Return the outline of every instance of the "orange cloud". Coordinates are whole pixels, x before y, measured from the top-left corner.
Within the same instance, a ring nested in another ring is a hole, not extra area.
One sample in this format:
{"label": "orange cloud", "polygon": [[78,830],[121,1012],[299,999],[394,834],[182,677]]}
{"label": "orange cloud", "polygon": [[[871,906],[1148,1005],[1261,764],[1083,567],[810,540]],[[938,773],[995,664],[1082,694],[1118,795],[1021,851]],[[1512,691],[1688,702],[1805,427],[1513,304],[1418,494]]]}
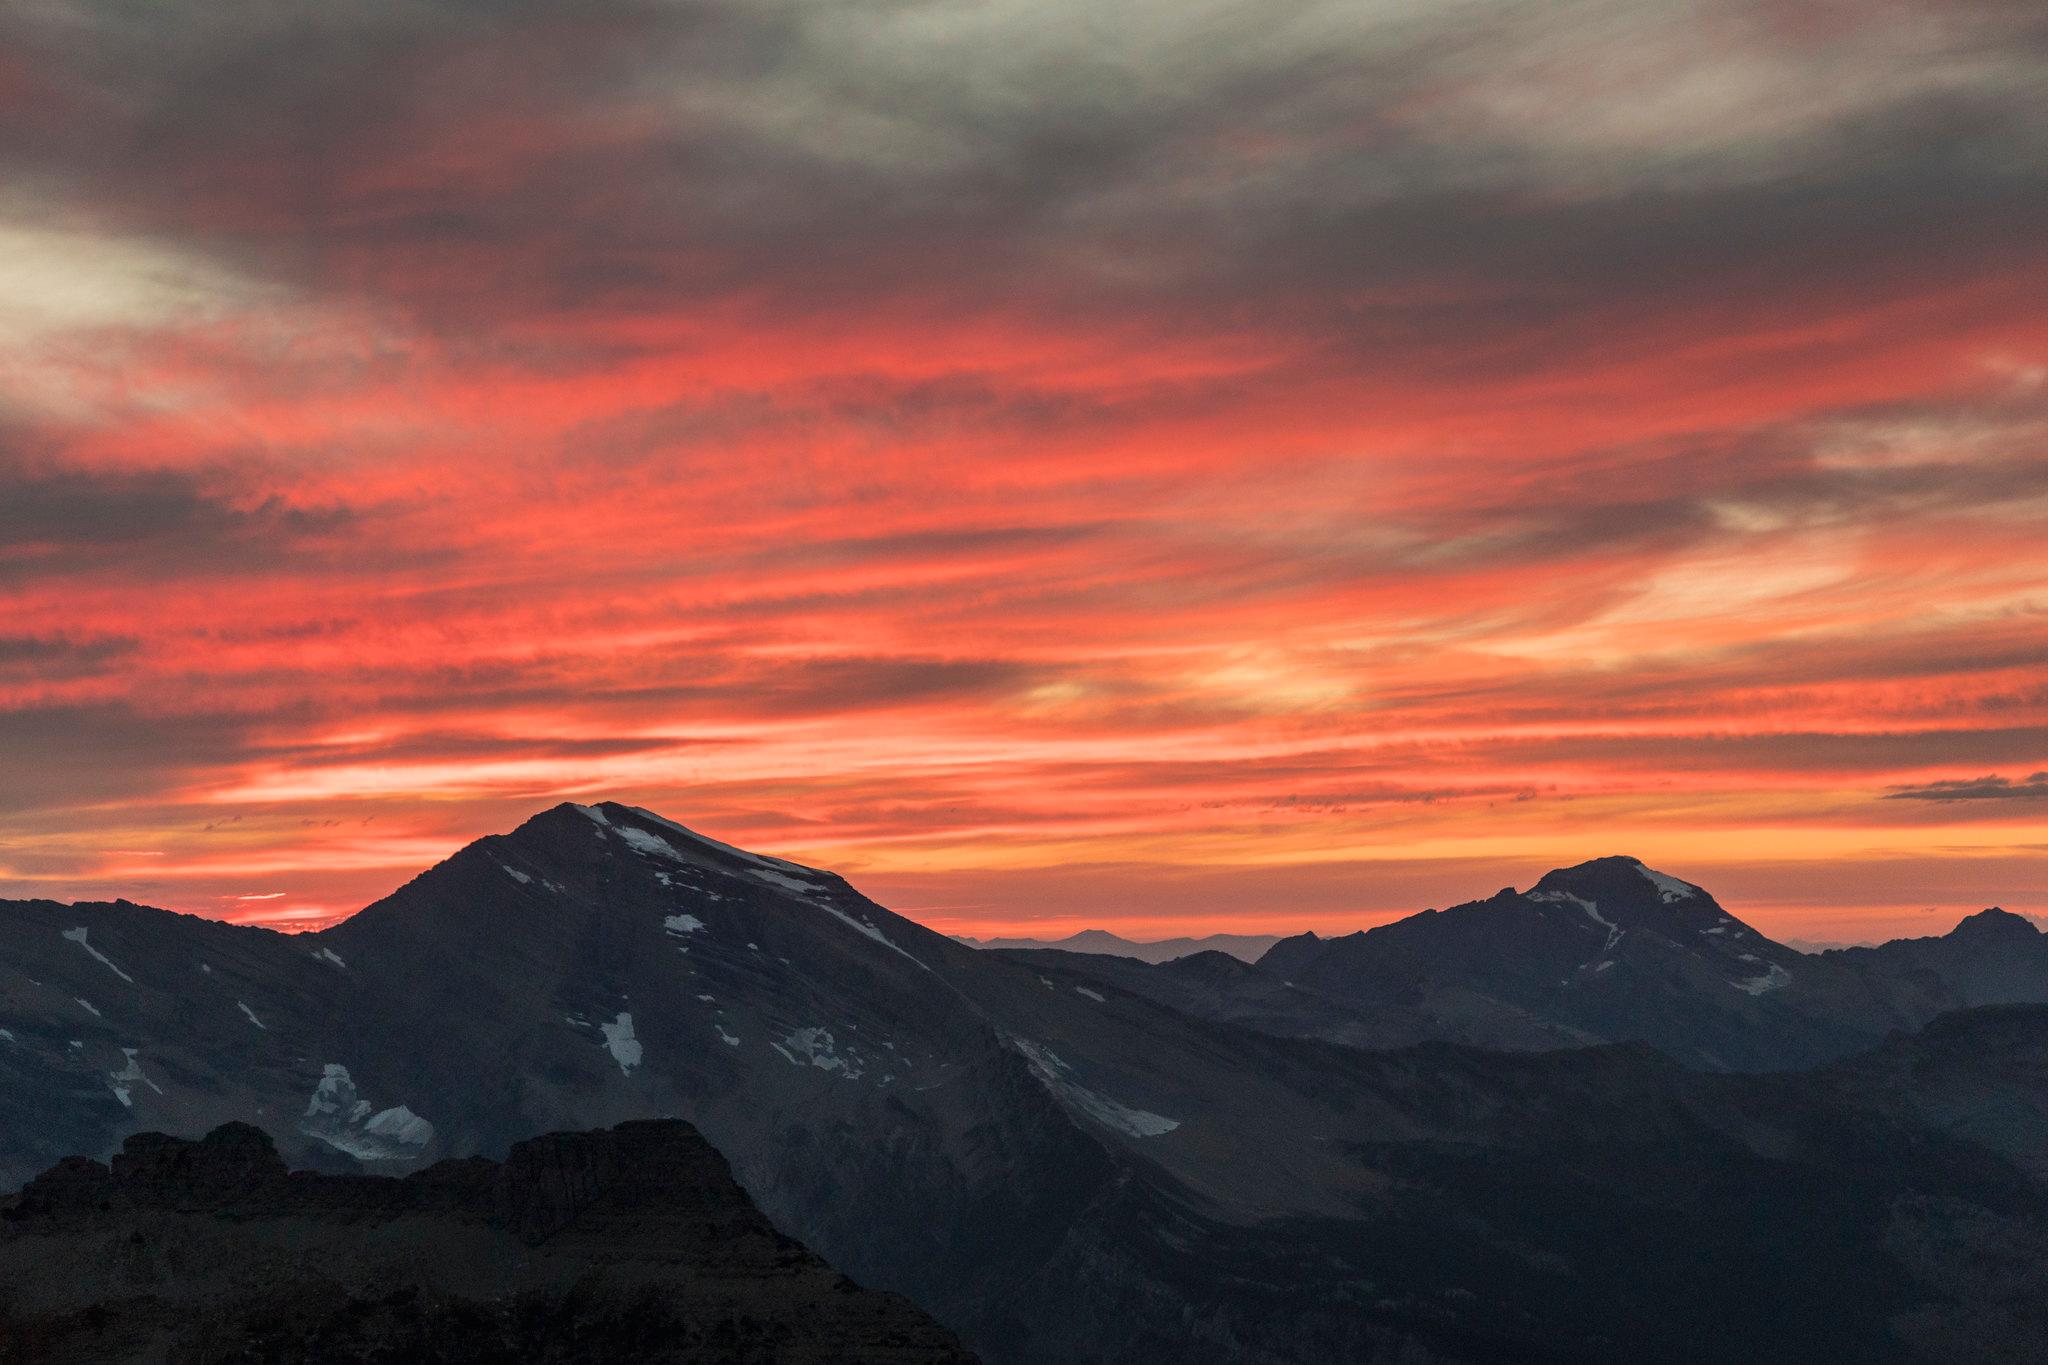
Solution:
{"label": "orange cloud", "polygon": [[[1889,17],[1834,35],[1770,31],[1702,46],[1659,16],[1611,68],[1646,98],[1630,118],[1508,38],[1569,21],[1506,5],[1499,33],[1343,24],[1159,50],[1142,26],[1105,29],[1115,67],[1063,54],[1084,119],[1055,100],[988,101],[1045,79],[1014,42],[937,54],[893,12],[533,5],[499,19],[340,9],[316,26],[111,20],[89,51],[53,5],[1,19],[0,105],[27,112],[8,164],[35,201],[0,196],[0,240],[21,272],[0,331],[0,893],[141,898],[197,911],[319,923],[386,891],[420,865],[560,797],[628,797],[733,839],[832,864],[953,929],[1348,927],[1612,850],[1664,860],[1785,933],[1916,929],[1926,908],[2047,907],[2048,808],[2024,798],[2047,761],[2048,336],[2040,159],[2004,8],[1961,6],[1933,64]],[[1731,114],[1717,90],[1826,91]]]}

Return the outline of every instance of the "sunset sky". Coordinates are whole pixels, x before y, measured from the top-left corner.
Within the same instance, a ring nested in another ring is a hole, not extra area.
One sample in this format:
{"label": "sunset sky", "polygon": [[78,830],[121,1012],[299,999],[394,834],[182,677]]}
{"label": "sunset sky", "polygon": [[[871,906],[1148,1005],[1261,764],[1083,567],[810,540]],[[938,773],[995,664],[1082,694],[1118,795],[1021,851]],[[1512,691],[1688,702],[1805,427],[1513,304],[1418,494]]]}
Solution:
{"label": "sunset sky", "polygon": [[2048,20],[2039,0],[1348,0],[320,1],[17,0],[0,9],[0,897],[114,898],[299,928],[347,914],[463,844],[560,800],[626,799],[730,841],[840,870],[876,899],[950,932],[1346,930],[1527,883],[1546,867],[1619,851],[1701,883],[1768,933],[1826,940],[1937,932],[1984,904],[2048,913]]}

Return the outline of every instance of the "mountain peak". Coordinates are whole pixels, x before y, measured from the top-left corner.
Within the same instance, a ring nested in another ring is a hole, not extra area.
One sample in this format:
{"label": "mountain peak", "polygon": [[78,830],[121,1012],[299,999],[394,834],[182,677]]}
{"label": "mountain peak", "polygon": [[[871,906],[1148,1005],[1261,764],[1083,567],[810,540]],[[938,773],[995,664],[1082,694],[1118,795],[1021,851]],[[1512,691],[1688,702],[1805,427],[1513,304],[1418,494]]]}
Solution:
{"label": "mountain peak", "polygon": [[831,873],[787,860],[746,850],[697,831],[650,810],[607,799],[590,805],[566,801],[534,816],[514,832],[514,837],[526,832],[555,834],[574,827],[594,828],[602,837],[615,837],[637,851],[676,863],[707,865],[728,871],[744,870],[771,882],[792,876],[809,881],[834,877]]}
{"label": "mountain peak", "polygon": [[836,873],[737,848],[638,807],[608,800],[592,805],[561,803],[528,819],[509,834],[484,836],[361,913],[325,931],[345,962],[355,941],[376,938],[389,920],[408,920],[417,939],[436,939],[442,952],[516,925],[547,940],[546,953],[570,952],[578,934],[599,923],[619,924],[643,912],[656,940],[690,951],[699,945],[694,936],[716,929],[744,944],[747,954],[768,953],[771,940],[799,926],[825,926],[827,937],[843,941],[839,925],[927,972],[931,968],[903,943],[939,940],[939,936],[867,900]]}
{"label": "mountain peak", "polygon": [[1637,857],[1617,854],[1599,857],[1546,873],[1543,879],[1624,876],[1631,876],[1646,883],[1668,902],[1704,895],[1699,886],[1653,868]]}
{"label": "mountain peak", "polygon": [[1701,887],[1647,866],[1638,858],[1615,854],[1546,873],[1527,894],[1532,899],[1554,899],[1564,896],[1599,903],[1611,901],[1625,909],[1663,906],[1708,908],[1715,903]]}
{"label": "mountain peak", "polygon": [[2025,917],[1998,907],[1992,907],[1967,916],[1959,922],[1948,937],[1981,942],[2032,942],[2042,933],[2032,921]]}

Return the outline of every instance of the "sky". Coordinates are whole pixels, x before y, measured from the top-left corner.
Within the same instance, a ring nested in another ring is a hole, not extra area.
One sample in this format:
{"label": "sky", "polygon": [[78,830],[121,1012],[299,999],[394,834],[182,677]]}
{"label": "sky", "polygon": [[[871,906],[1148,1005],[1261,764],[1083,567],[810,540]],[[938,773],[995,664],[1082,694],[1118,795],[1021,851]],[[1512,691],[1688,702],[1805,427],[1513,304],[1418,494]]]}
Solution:
{"label": "sky", "polygon": [[1939,931],[1984,904],[2048,912],[2048,18],[2036,0],[1110,0],[211,0],[15,0],[0,10],[0,897],[115,898],[301,929],[346,915],[462,845],[561,800],[627,799],[727,840],[839,870],[888,906],[963,933],[1342,931],[1527,883],[1547,867],[1623,852],[1700,883],[1767,933],[1833,941]]}

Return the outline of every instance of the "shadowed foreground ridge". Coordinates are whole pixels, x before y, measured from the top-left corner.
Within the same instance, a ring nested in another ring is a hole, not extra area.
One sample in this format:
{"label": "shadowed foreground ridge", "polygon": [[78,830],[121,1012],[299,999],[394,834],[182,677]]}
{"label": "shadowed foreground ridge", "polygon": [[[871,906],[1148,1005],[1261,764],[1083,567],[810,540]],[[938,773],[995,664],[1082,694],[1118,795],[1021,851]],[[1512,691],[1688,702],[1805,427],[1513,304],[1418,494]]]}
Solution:
{"label": "shadowed foreground ridge", "polygon": [[0,1361],[224,1360],[970,1362],[951,1335],[902,1298],[861,1289],[765,1220],[732,1178],[726,1162],[688,1123],[650,1119],[588,1133],[554,1133],[515,1145],[502,1165],[480,1157],[444,1161],[404,1178],[290,1172],[264,1131],[232,1122],[193,1142],[150,1132],[130,1136],[110,1164],[67,1158],[0,1206]]}

